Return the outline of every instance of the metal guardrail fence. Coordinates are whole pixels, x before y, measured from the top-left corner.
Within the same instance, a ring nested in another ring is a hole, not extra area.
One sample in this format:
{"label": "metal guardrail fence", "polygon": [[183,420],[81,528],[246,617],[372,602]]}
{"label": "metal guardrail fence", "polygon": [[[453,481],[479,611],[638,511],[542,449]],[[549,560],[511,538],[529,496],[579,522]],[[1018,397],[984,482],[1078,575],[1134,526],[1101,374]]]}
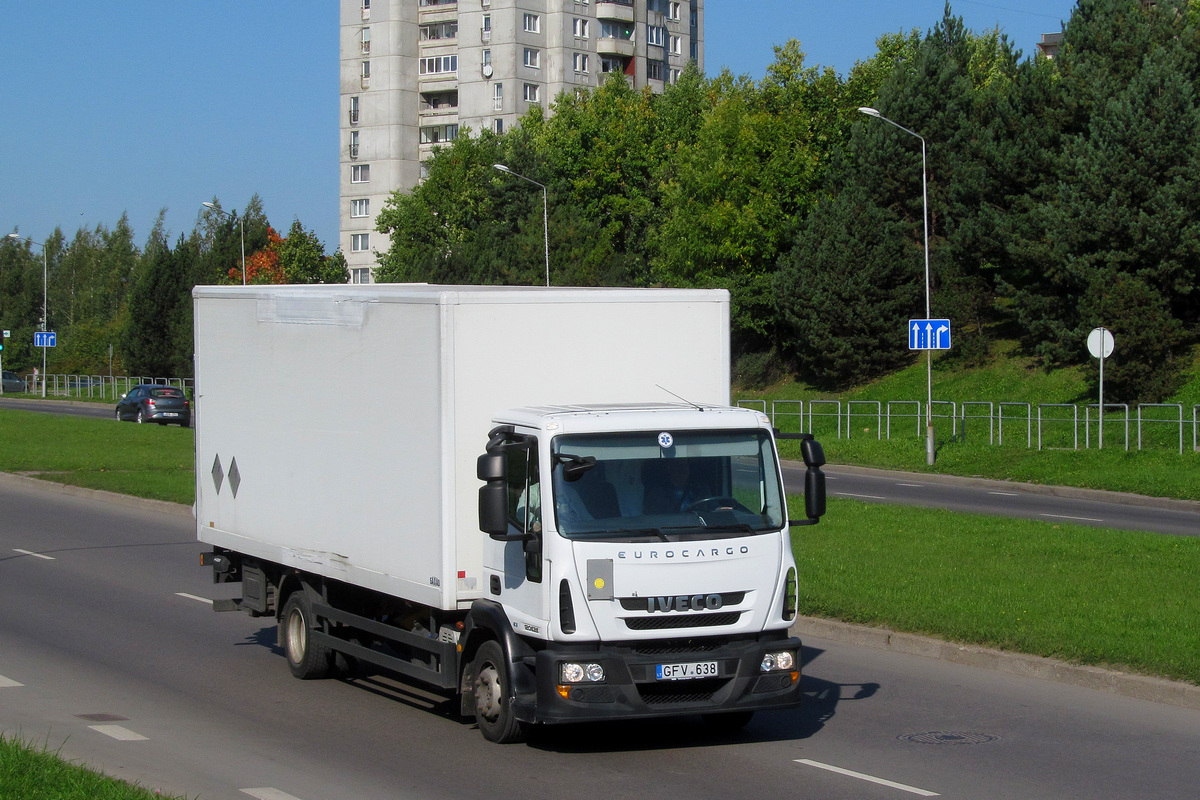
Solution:
{"label": "metal guardrail fence", "polygon": [[172,386],[182,389],[190,394],[194,389],[194,379],[173,377],[129,376],[76,375],[60,374],[36,375],[30,373],[20,377],[26,382],[26,391],[30,394],[41,395],[45,383],[45,394],[49,397],[115,401],[135,386],[142,384],[150,384]]}
{"label": "metal guardrail fence", "polygon": [[[1200,453],[1200,404],[1191,405],[1191,419],[1187,420],[1185,404],[1142,404],[1131,409],[1128,404],[1104,404],[1103,415],[1098,404],[1077,404],[979,401],[934,401],[929,409],[935,425],[949,423],[952,440],[963,441],[986,435],[989,444],[1004,445],[1006,432],[1011,442],[1015,433],[1019,442],[1022,427],[1026,448],[1075,450],[1079,450],[1082,430],[1083,449],[1119,446],[1128,451],[1132,447],[1131,426],[1136,430],[1136,450],[1170,448],[1183,454],[1190,429],[1192,451]],[[782,400],[770,402],[759,399],[738,400],[738,406],[756,408],[769,415],[775,428],[789,432],[805,432],[838,439],[873,434],[879,439],[907,436],[906,430],[923,437],[924,404],[917,400],[869,401],[811,400]]]}

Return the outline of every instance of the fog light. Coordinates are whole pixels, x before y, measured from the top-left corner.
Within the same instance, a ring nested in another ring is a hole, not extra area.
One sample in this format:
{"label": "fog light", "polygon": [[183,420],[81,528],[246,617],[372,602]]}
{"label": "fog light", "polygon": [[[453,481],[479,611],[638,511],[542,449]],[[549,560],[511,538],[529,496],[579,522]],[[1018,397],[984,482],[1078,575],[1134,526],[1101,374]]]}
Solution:
{"label": "fog light", "polygon": [[589,681],[598,682],[605,680],[605,675],[603,667],[599,664],[586,664],[585,671],[586,676]]}
{"label": "fog light", "polygon": [[776,667],[775,655],[769,653],[764,655],[763,659],[760,666],[762,672],[768,672],[773,671]]}
{"label": "fog light", "polygon": [[584,670],[582,665],[577,663],[565,663],[561,665],[561,683],[578,683],[582,681],[584,677]]}

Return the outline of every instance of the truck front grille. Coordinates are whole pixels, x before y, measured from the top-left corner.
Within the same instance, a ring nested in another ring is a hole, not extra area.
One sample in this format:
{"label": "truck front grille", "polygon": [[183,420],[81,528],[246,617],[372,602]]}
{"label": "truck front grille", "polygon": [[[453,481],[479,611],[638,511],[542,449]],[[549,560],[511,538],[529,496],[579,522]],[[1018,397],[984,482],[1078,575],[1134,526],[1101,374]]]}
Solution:
{"label": "truck front grille", "polygon": [[624,622],[630,630],[637,631],[678,629],[687,628],[728,626],[736,624],[740,618],[742,612],[723,612],[725,613],[641,616],[632,618],[624,618]]}

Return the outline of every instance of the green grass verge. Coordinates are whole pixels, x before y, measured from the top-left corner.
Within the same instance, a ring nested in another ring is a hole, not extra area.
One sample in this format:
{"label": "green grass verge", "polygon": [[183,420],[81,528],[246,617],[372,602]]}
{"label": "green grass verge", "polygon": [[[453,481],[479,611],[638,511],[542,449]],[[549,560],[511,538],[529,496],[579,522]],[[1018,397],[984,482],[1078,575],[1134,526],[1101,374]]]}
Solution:
{"label": "green grass verge", "polygon": [[[0,734],[0,800],[151,800],[168,796],[106,776],[82,766],[64,761],[55,753],[37,745]],[[176,800],[182,800],[182,796],[174,796]]]}
{"label": "green grass verge", "polygon": [[190,505],[194,502],[194,431],[176,426],[141,425],[84,417],[41,413],[0,408],[0,471],[25,473],[56,482]]}
{"label": "green grass verge", "polygon": [[928,509],[870,504],[834,497],[820,525],[793,529],[794,548],[799,568],[799,613],[871,625],[1092,665],[1108,666],[1200,684],[1200,597],[1195,590],[1196,575],[1200,575],[1200,539],[982,516]]}

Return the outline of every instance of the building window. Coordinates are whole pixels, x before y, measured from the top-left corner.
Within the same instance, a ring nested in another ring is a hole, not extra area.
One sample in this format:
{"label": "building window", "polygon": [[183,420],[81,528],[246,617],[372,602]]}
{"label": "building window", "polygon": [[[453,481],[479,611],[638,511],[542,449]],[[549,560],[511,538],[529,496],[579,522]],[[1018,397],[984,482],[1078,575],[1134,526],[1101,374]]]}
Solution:
{"label": "building window", "polygon": [[352,234],[352,252],[364,252],[370,249],[370,233],[363,233],[361,234]]}
{"label": "building window", "polygon": [[369,164],[356,165],[352,165],[352,183],[366,183],[370,181]]}
{"label": "building window", "polygon": [[589,35],[589,20],[582,18],[573,18],[573,34],[575,38],[587,39]]}
{"label": "building window", "polygon": [[532,48],[524,48],[524,66],[532,68],[540,68],[540,51]]}
{"label": "building window", "polygon": [[422,24],[419,28],[419,37],[421,41],[433,41],[447,39],[453,39],[457,37],[458,24],[457,21],[450,21],[427,24]]}
{"label": "building window", "polygon": [[351,96],[349,99],[349,120],[351,125],[357,125],[359,122],[359,116],[360,108],[358,96]]}
{"label": "building window", "polygon": [[524,86],[524,100],[531,103],[535,103],[539,102],[539,86],[536,84],[525,83]]}
{"label": "building window", "polygon": [[536,14],[524,13],[523,18],[524,32],[536,33],[540,32],[540,16]]}
{"label": "building window", "polygon": [[491,41],[492,31],[492,18],[490,14],[486,14],[482,16],[481,37],[482,43],[487,43]]}
{"label": "building window", "polygon": [[668,9],[667,14],[668,18],[674,21],[679,21],[681,18],[681,2],[668,2]]}
{"label": "building window", "polygon": [[504,130],[504,122],[502,118],[497,118],[493,120],[493,129],[496,134],[503,134]]}
{"label": "building window", "polygon": [[419,75],[427,75],[453,73],[457,71],[458,55],[442,56],[428,57],[419,59]]}
{"label": "building window", "polygon": [[369,284],[371,281],[371,272],[370,268],[356,268],[351,270],[351,283],[356,284]]}
{"label": "building window", "polygon": [[360,133],[356,130],[350,132],[349,153],[350,159],[357,159],[359,156],[359,141]]}
{"label": "building window", "polygon": [[670,53],[677,55],[682,55],[682,37],[673,35],[669,37],[670,45]]}
{"label": "building window", "polygon": [[670,83],[674,84],[678,83],[681,76],[681,69],[672,68],[669,72],[669,79]]}
{"label": "building window", "polygon": [[498,82],[494,86],[494,110],[498,111],[502,110],[503,104],[503,84]]}
{"label": "building window", "polygon": [[634,35],[634,27],[631,23],[602,21],[600,35],[601,38],[613,38],[627,40],[632,40]]}
{"label": "building window", "polygon": [[662,47],[664,45],[666,32],[664,27],[659,26],[647,25],[647,40],[649,45]]}
{"label": "building window", "polygon": [[665,72],[664,62],[652,60],[647,61],[647,78],[651,80],[664,80]]}
{"label": "building window", "polygon": [[458,124],[449,124],[445,125],[427,126],[420,128],[420,144],[434,144],[453,141],[457,138],[458,128]]}
{"label": "building window", "polygon": [[356,218],[369,217],[369,199],[351,199],[351,207],[350,216]]}
{"label": "building window", "polygon": [[361,78],[365,81],[369,81],[371,74],[371,61],[363,61],[361,64]]}
{"label": "building window", "polygon": [[361,29],[360,36],[361,53],[365,55],[370,54],[371,50],[370,27],[365,27]]}
{"label": "building window", "polygon": [[573,56],[574,66],[574,71],[577,73],[589,73],[589,54],[576,52]]}

